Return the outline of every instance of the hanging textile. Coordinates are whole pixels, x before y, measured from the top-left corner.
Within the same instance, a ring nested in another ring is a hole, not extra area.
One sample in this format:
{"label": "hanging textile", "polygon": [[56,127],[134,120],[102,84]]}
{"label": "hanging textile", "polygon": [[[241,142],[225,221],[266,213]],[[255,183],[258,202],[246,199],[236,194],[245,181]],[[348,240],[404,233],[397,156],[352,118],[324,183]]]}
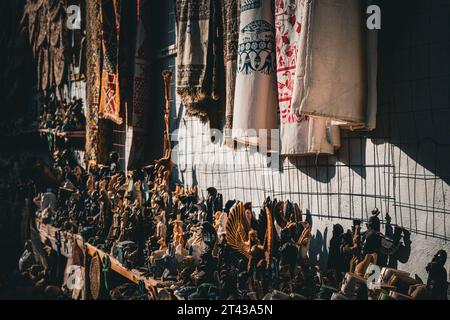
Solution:
{"label": "hanging textile", "polygon": [[226,88],[225,87],[226,95],[225,100],[226,105],[225,112],[225,133],[228,137],[228,133],[232,129],[233,119],[234,97],[236,78],[239,32],[239,28],[240,0],[225,0],[220,3],[222,3],[222,11],[224,34],[224,52]]}
{"label": "hanging textile", "polygon": [[38,25],[36,29],[37,32],[36,43],[35,45],[37,50],[46,43],[48,43],[48,32],[49,28],[48,13],[48,0],[43,0],[42,6],[39,7],[39,10],[37,16],[38,21]]}
{"label": "hanging textile", "polygon": [[300,62],[296,72],[294,85],[300,89],[295,91],[292,99],[294,108],[299,108],[299,113],[313,116],[317,116],[334,119],[335,123],[355,129],[365,127],[366,115],[366,100],[367,84],[365,58],[365,48],[363,16],[360,0],[313,0],[304,2],[304,11],[302,27],[305,31],[302,35],[300,42],[304,49],[300,53],[299,58]]}
{"label": "hanging textile", "polygon": [[[272,0],[247,0],[241,1],[240,14],[240,28],[236,82],[234,104],[233,127],[233,138],[240,142],[255,145],[262,145],[268,142],[258,138],[264,134],[259,130],[269,130],[277,128],[276,104],[277,106],[275,41],[274,17],[273,4]],[[270,132],[266,131],[268,139],[270,139]]]}
{"label": "hanging textile", "polygon": [[64,27],[66,20],[65,18],[66,14],[64,4],[64,2],[52,0],[49,6],[49,22],[50,26],[49,31],[50,54],[51,64],[50,83],[54,83],[58,86],[63,85],[63,79],[66,71],[67,37],[67,28]]}
{"label": "hanging textile", "polygon": [[49,49],[46,45],[45,47],[41,47],[39,51],[39,56],[38,81],[38,85],[41,89],[45,91],[48,87],[49,85],[50,63],[49,53]]}
{"label": "hanging textile", "polygon": [[119,60],[119,42],[120,26],[121,0],[102,0],[101,5],[102,37],[102,50],[103,58],[99,113],[100,118],[108,119],[119,125],[122,124],[122,119],[120,116],[120,92],[119,69],[118,58]]}
{"label": "hanging textile", "polygon": [[128,163],[129,168],[136,168],[142,165],[145,147],[145,136],[147,125],[147,111],[150,105],[150,94],[151,90],[150,81],[150,74],[149,39],[148,16],[142,14],[149,2],[148,0],[140,0],[138,3],[138,15],[137,34],[135,51],[134,68],[133,93],[132,128],[132,141]]}
{"label": "hanging textile", "polygon": [[100,8],[101,0],[87,0],[86,7],[86,41],[87,63],[87,81],[86,86],[87,90],[86,97],[87,101],[86,120],[86,150],[87,160],[93,163],[97,163],[98,139],[99,132],[98,121],[98,112],[100,100],[101,72],[101,15]]}
{"label": "hanging textile", "polygon": [[24,7],[24,15],[21,21],[22,26],[27,25],[28,37],[34,58],[37,60],[37,81],[38,87],[44,91],[54,86],[61,86],[67,70],[66,58],[68,55],[68,46],[66,45],[67,33],[67,29],[65,25],[66,19],[66,1],[48,0],[28,0]]}
{"label": "hanging textile", "polygon": [[56,48],[58,47],[53,47],[51,48],[52,52],[53,64],[52,62],[53,69],[53,73],[51,77],[57,86],[61,86],[63,83],[63,81],[65,73],[65,65],[66,65],[64,53],[64,48],[62,47]]}
{"label": "hanging textile", "polygon": [[[365,27],[366,33],[366,51],[367,79],[368,83],[367,92],[367,100],[366,123],[365,129],[370,130],[374,130],[376,127],[377,103],[378,102],[377,95],[377,89],[378,51],[378,29],[371,30]],[[374,4],[375,0],[366,0],[366,7]]]}
{"label": "hanging textile", "polygon": [[50,62],[48,43],[48,2],[44,0],[42,4],[39,8],[37,15],[37,22],[38,24],[36,30],[36,40],[35,44],[31,44],[35,49],[36,54],[38,57],[38,72],[37,76],[38,82],[38,87],[45,91],[49,86]]}
{"label": "hanging textile", "polygon": [[306,115],[299,114],[292,104],[292,98],[295,91],[300,89],[294,83],[296,72],[302,65],[299,56],[305,49],[300,40],[301,34],[306,30],[302,24],[302,19],[305,7],[303,5],[304,1],[300,0],[276,0],[275,5],[275,17],[276,39],[277,77],[278,97],[280,116],[280,125],[281,155],[293,156],[297,155],[320,154],[333,154],[335,147],[339,145],[339,128],[331,125],[329,119],[322,117],[313,117]]}
{"label": "hanging textile", "polygon": [[220,73],[223,51],[220,50],[220,30],[221,24],[217,18],[220,11],[219,2],[212,0],[180,0],[176,2],[177,24],[177,56],[176,60],[177,68],[177,93],[180,95],[185,106],[187,115],[198,117],[204,122],[213,120],[217,117],[219,102],[219,98],[221,74]]}
{"label": "hanging textile", "polygon": [[43,5],[44,0],[28,0],[24,7],[24,15],[21,21],[21,26],[26,27],[28,32],[28,39],[31,46],[32,46],[33,56],[36,60],[37,56],[37,42],[36,40],[38,36],[39,30],[40,20],[40,16],[39,11]]}

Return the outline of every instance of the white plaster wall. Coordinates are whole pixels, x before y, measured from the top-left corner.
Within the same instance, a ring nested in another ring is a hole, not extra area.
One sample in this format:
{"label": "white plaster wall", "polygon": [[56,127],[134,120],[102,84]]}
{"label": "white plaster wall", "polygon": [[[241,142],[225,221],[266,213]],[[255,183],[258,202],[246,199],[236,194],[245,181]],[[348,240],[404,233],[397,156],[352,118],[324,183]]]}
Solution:
{"label": "white plaster wall", "polygon": [[[209,129],[197,120],[185,117],[178,133],[178,143],[175,150],[178,171],[176,177],[181,184],[188,185],[197,184],[201,193],[205,195],[207,187],[214,186],[222,193],[225,199],[237,199],[252,202],[257,213],[266,196],[283,200],[290,200],[298,203],[304,212],[308,209],[311,213],[315,238],[312,245],[315,251],[320,248],[317,258],[321,265],[325,264],[333,224],[340,223],[346,228],[351,228],[353,218],[367,220],[373,208],[378,207],[384,216],[387,211],[391,215],[393,224],[401,225],[412,232],[412,251],[409,263],[401,268],[419,275],[422,279],[426,279],[425,265],[429,262],[436,251],[442,248],[450,252],[450,224],[446,202],[450,195],[450,186],[431,173],[403,152],[398,147],[387,142],[377,143],[363,137],[359,139],[343,138],[343,145],[336,157],[324,158],[298,158],[291,163],[288,158],[282,161],[282,171],[266,168],[267,159],[259,153],[252,153],[248,150],[233,151],[221,142],[216,144],[208,143]],[[364,163],[356,158],[346,164],[346,150],[353,147],[360,153],[359,141],[365,141]],[[429,179],[413,179],[405,177],[406,172],[417,171],[419,175],[429,177]],[[359,172],[361,166],[365,172],[365,178]]]}
{"label": "white plaster wall", "polygon": [[[186,185],[198,184],[200,191],[206,194],[206,188],[214,185],[225,198],[252,201],[256,211],[267,196],[285,200],[289,199],[298,203],[304,212],[309,208],[312,216],[314,235],[311,253],[321,265],[325,264],[333,224],[338,223],[349,229],[355,217],[367,221],[373,208],[378,206],[383,216],[388,211],[392,218],[392,223],[400,225],[411,231],[412,250],[409,262],[398,267],[417,274],[426,282],[425,267],[438,249],[445,249],[450,254],[450,127],[450,35],[448,25],[450,18],[450,3],[446,1],[428,1],[410,0],[406,6],[403,1],[378,1],[382,10],[382,29],[380,33],[377,129],[371,133],[354,133],[342,131],[342,148],[332,157],[303,157],[282,160],[281,171],[267,169],[267,158],[260,154],[242,150],[233,151],[221,141],[211,144],[207,125],[184,115],[184,110],[178,97],[172,115],[172,127],[178,130],[171,135],[176,140],[174,153],[178,163],[173,177],[174,181]],[[447,263],[447,271],[450,267],[450,259]],[[203,157],[203,161],[193,161]]]}

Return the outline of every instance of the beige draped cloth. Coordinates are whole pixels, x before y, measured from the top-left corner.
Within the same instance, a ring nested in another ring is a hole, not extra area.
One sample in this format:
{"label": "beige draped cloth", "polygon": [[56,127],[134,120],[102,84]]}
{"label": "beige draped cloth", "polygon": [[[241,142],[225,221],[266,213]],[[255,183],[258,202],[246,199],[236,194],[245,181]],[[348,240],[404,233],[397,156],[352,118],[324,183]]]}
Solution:
{"label": "beige draped cloth", "polygon": [[275,37],[273,4],[272,0],[246,0],[241,2],[240,13],[240,26],[237,69],[234,103],[233,125],[232,134],[234,140],[247,144],[264,146],[268,141],[265,137],[270,138],[270,130],[278,127],[276,111],[277,102],[276,75]]}
{"label": "beige draped cloth", "polygon": [[340,136],[339,127],[332,125],[330,120],[325,117],[315,117],[299,114],[298,109],[292,103],[292,97],[301,89],[295,81],[296,72],[304,67],[300,58],[302,54],[306,49],[301,41],[302,34],[307,30],[303,24],[303,19],[305,12],[304,0],[276,0],[275,7],[276,46],[277,60],[277,76],[278,98],[280,113],[280,125],[281,155],[288,156],[294,156],[314,154],[333,154],[336,148],[340,147]]}
{"label": "beige draped cloth", "polygon": [[[294,86],[299,89],[294,92],[292,99],[293,106],[299,108],[299,113],[306,115],[333,119],[334,123],[353,129],[373,128],[375,124],[373,118],[376,113],[376,97],[374,97],[376,74],[376,66],[368,79],[366,48],[367,44],[365,35],[366,29],[361,1],[357,0],[304,0],[304,14],[302,18],[302,28],[305,29],[300,38],[300,44],[306,48],[299,53],[300,66],[296,71]],[[371,92],[370,102],[368,105],[368,92]],[[372,41],[371,46],[372,50],[377,46]],[[370,118],[370,123],[365,122]]]}

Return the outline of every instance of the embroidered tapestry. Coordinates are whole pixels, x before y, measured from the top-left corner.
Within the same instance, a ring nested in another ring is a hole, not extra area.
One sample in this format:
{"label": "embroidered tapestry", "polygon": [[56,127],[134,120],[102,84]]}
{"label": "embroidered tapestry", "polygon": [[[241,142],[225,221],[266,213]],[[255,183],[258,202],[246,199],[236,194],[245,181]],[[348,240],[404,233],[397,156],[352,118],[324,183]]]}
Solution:
{"label": "embroidered tapestry", "polygon": [[97,163],[98,137],[98,111],[100,100],[101,70],[101,17],[100,6],[101,0],[87,0],[86,7],[86,39],[87,69],[86,96],[87,102],[86,109],[86,154],[87,160],[93,163]]}
{"label": "embroidered tapestry", "polygon": [[101,83],[99,114],[100,118],[108,119],[119,125],[123,123],[120,114],[120,92],[119,69],[118,58],[119,60],[119,42],[120,26],[121,0],[102,0],[101,8],[102,34],[102,51],[103,59]]}

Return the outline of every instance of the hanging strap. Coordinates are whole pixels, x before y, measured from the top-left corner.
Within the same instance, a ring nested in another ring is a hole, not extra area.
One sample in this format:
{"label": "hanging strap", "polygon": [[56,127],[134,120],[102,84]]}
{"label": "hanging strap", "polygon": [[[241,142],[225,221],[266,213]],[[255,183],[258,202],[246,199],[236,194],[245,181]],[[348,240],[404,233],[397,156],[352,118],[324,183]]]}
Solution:
{"label": "hanging strap", "polygon": [[102,271],[104,275],[104,284],[106,289],[108,290],[108,276],[110,265],[110,260],[109,256],[105,254],[103,257],[102,262]]}

